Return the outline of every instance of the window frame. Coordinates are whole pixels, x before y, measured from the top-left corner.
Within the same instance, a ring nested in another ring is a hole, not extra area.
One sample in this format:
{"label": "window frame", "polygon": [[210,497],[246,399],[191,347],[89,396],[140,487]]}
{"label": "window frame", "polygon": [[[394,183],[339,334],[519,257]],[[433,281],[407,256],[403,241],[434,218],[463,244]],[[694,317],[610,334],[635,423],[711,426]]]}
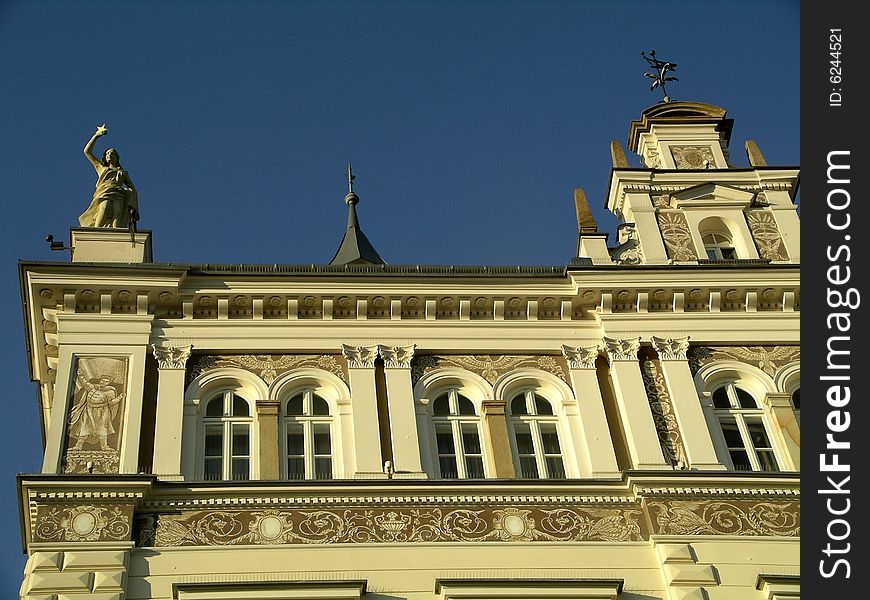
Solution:
{"label": "window frame", "polygon": [[[239,393],[239,388],[225,388],[212,391],[203,403],[203,408],[199,421],[199,446],[201,450],[198,454],[197,466],[199,478],[205,481],[246,481],[254,479],[255,453],[254,427],[255,421],[254,417],[255,409],[247,399]],[[215,458],[207,455],[206,439],[210,429],[220,427],[222,439],[221,446],[221,477],[217,479],[206,479],[206,463],[209,458]],[[233,455],[233,432],[234,428],[241,425],[247,426],[248,450],[247,455]],[[243,459],[247,459],[247,478],[235,478],[232,471],[234,459]],[[245,403],[248,411],[248,416],[239,416],[233,415],[233,408],[234,398],[239,398]],[[209,406],[220,397],[223,405],[220,416],[207,416]]]}
{"label": "window frame", "polygon": [[[489,477],[481,420],[478,407],[473,400],[463,393],[461,389],[454,387],[438,390],[430,404],[431,408],[429,421],[430,427],[431,450],[433,455],[433,469],[438,479],[460,480],[467,479],[484,479]],[[439,426],[444,427],[449,427],[453,444],[454,453],[450,455],[440,453],[438,445]],[[467,453],[465,447],[465,441],[463,437],[463,428],[469,426],[474,427],[478,441],[479,453]],[[457,472],[456,478],[448,478],[444,476],[441,467],[441,456],[453,456],[456,464]],[[479,458],[482,471],[482,477],[469,477],[467,461],[468,456]],[[435,403],[447,395],[449,411],[447,415],[435,415]],[[459,396],[471,403],[474,411],[472,415],[460,414],[459,407]]]}
{"label": "window frame", "polygon": [[[283,481],[328,481],[336,478],[336,432],[334,410],[329,401],[312,386],[308,386],[296,390],[281,402],[280,434],[279,449],[281,460],[280,472]],[[288,429],[289,424],[302,427],[303,439],[303,453],[304,478],[290,478],[288,461],[292,457],[288,453],[287,441]],[[328,426],[330,449],[328,456],[330,463],[330,478],[317,477],[316,463],[318,458],[323,458],[328,455],[316,454],[314,441],[316,427],[324,425]],[[287,411],[288,404],[300,395],[302,396],[302,415],[290,415]],[[315,415],[313,410],[315,397],[326,403],[328,412],[326,415]]]}
{"label": "window frame", "polygon": [[[554,402],[539,392],[539,387],[526,387],[514,391],[505,405],[510,440],[517,479],[548,479],[559,480],[568,478],[568,470],[566,464],[565,439],[560,426],[561,420],[555,410]],[[522,473],[522,465],[517,440],[516,422],[529,427],[537,471],[537,477],[525,477]],[[547,453],[543,440],[541,429],[542,424],[553,426],[559,446],[559,454]],[[562,466],[562,477],[552,477],[549,473],[547,458],[558,456]],[[527,414],[517,415],[513,414],[513,403],[521,394],[525,397]],[[552,414],[548,415],[542,415],[538,414],[535,397],[540,398],[550,406]]]}
{"label": "window frame", "polygon": [[[765,411],[754,394],[734,381],[726,380],[712,388],[710,397],[714,417],[718,425],[722,443],[722,447],[725,451],[726,466],[732,471],[749,472],[783,472],[783,461],[779,455]],[[763,447],[757,447],[752,440],[748,421],[761,423],[769,446]],[[741,437],[743,448],[731,447],[726,439],[723,423],[734,423]],[[742,451],[746,453],[751,469],[747,470],[736,468],[732,456],[732,451]],[[713,395],[721,389],[725,389],[726,396],[729,401],[730,407],[726,408],[716,407],[713,401]],[[763,468],[758,456],[759,451],[767,452],[772,457],[775,468],[771,470]],[[751,397],[755,405],[754,409],[742,407],[736,390],[740,390]]]}

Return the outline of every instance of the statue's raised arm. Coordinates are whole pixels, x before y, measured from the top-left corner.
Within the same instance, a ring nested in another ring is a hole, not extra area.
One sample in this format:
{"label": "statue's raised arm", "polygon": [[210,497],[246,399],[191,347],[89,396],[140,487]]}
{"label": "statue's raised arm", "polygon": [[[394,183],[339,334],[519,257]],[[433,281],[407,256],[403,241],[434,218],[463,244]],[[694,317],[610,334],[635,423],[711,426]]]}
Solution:
{"label": "statue's raised arm", "polygon": [[98,126],[82,151],[98,173],[94,195],[88,208],[79,217],[79,224],[84,227],[101,227],[124,228],[128,227],[131,219],[138,220],[138,194],[129,174],[121,167],[118,152],[113,148],[108,148],[104,151],[101,161],[94,156],[93,149],[97,139],[107,134],[107,128],[105,124]]}

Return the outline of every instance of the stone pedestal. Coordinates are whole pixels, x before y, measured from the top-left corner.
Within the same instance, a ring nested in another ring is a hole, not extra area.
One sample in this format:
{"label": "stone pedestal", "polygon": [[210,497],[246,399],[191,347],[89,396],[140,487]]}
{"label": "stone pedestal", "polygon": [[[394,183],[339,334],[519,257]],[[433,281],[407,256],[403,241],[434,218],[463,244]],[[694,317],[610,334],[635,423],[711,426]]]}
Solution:
{"label": "stone pedestal", "polygon": [[126,229],[102,228],[72,228],[70,232],[71,258],[73,262],[145,263],[152,263],[151,231],[147,230],[132,232]]}

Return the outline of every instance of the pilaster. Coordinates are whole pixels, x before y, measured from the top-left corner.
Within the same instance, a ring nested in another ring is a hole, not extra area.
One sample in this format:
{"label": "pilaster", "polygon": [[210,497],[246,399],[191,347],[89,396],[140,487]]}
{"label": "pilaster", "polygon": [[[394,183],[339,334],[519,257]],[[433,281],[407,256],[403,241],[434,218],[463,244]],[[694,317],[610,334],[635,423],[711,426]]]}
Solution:
{"label": "pilaster", "polygon": [[421,460],[421,449],[418,436],[411,376],[411,361],[414,354],[415,344],[405,346],[395,346],[379,345],[378,350],[384,361],[393,459],[394,478],[426,479],[426,475],[423,471]]}
{"label": "pilaster", "polygon": [[175,347],[151,345],[152,352],[158,363],[158,382],[153,470],[160,480],[182,480],[182,436],[184,409],[185,368],[192,349],[191,345]]}
{"label": "pilaster", "polygon": [[610,365],[614,391],[622,423],[625,430],[630,458],[634,469],[669,469],[662,452],[655,425],[647,398],[638,359],[638,351],[640,347],[640,338],[620,339],[605,337],[604,342],[606,354]]}
{"label": "pilaster", "polygon": [[279,449],[280,445],[278,434],[280,427],[279,419],[280,401],[268,399],[258,399],[256,404],[258,431],[259,475],[261,480],[280,480],[280,462]]}
{"label": "pilaster", "polygon": [[779,439],[786,452],[789,463],[786,470],[800,471],[800,427],[796,418],[789,394],[769,393],[762,399],[765,410],[770,414],[774,425],[772,433]]}
{"label": "pilaster", "polygon": [[484,441],[487,451],[492,459],[492,463],[494,470],[493,476],[497,478],[514,479],[516,475],[507,425],[506,410],[506,402],[502,400],[495,400],[489,399],[482,402],[482,418]]}
{"label": "pilaster", "polygon": [[579,347],[563,345],[562,352],[568,363],[571,382],[577,399],[576,403],[566,406],[566,416],[575,444],[575,452],[584,475],[592,477],[616,477],[620,474],[606,417],[602,396],[596,371],[596,362],[600,349],[598,345]]}
{"label": "pilaster", "polygon": [[351,395],[355,466],[352,477],[364,479],[386,478],[383,468],[383,459],[381,451],[374,364],[378,354],[378,346],[354,346],[342,344],[342,353],[347,360]]}
{"label": "pilaster", "polygon": [[689,337],[667,338],[652,336],[652,344],[658,355],[666,385],[670,394],[671,402],[683,442],[690,468],[721,470],[727,468],[719,463],[701,403],[698,397],[687,359],[687,352],[689,348]]}

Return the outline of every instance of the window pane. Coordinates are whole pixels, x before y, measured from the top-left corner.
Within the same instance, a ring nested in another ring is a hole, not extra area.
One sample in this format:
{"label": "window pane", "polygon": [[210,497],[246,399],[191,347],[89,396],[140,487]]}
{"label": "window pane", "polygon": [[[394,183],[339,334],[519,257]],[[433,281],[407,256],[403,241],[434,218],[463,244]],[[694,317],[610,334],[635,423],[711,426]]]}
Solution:
{"label": "window pane", "polygon": [[715,260],[718,258],[716,250],[716,248],[706,248],[707,258],[711,260]]}
{"label": "window pane", "polygon": [[445,416],[449,414],[449,409],[448,396],[445,394],[435,399],[433,403],[433,415],[440,416]]}
{"label": "window pane", "polygon": [[741,450],[731,450],[730,454],[732,462],[736,471],[751,471],[752,467],[746,452]]}
{"label": "window pane", "polygon": [[533,457],[520,457],[520,476],[523,478],[531,479],[539,477],[538,473],[537,464],[535,458]]}
{"label": "window pane", "polygon": [[778,471],[779,469],[774,454],[772,450],[762,450],[757,452],[757,454],[760,465],[761,471]]}
{"label": "window pane", "polygon": [[758,406],[753,396],[744,390],[736,387],[734,389],[737,396],[740,407],[746,409],[757,409]]}
{"label": "window pane", "polygon": [[206,406],[205,415],[207,417],[218,417],[223,416],[223,405],[224,399],[222,394],[210,400]]}
{"label": "window pane", "polygon": [[315,458],[315,472],[314,479],[332,479],[332,461],[330,457]]}
{"label": "window pane", "polygon": [[760,419],[753,419],[747,418],[746,421],[751,441],[754,447],[758,449],[771,447],[764,425]]}
{"label": "window pane", "polygon": [[331,455],[331,444],[330,427],[326,424],[318,424],[314,426],[314,443],[313,443],[315,455]]}
{"label": "window pane", "polygon": [[286,451],[289,456],[300,456],[304,455],[304,439],[301,425],[290,427],[288,425]]}
{"label": "window pane", "polygon": [[551,423],[540,423],[541,436],[543,444],[544,454],[561,454],[560,446],[555,424]]}
{"label": "window pane", "polygon": [[464,452],[467,454],[481,454],[480,438],[479,437],[476,425],[472,424],[462,424],[462,440]]}
{"label": "window pane", "polygon": [[291,480],[300,480],[305,478],[304,465],[304,459],[300,457],[292,457],[287,459],[287,478]]}
{"label": "window pane", "polygon": [[720,387],[713,392],[712,397],[713,404],[715,408],[726,409],[732,408],[729,400],[726,389],[725,387]]}
{"label": "window pane", "polygon": [[561,457],[547,457],[546,460],[547,469],[549,478],[554,479],[565,479],[565,472],[563,462]]}
{"label": "window pane", "polygon": [[513,399],[511,403],[511,414],[516,415],[524,415],[528,414],[528,411],[526,403],[526,399],[524,394],[520,394]]}
{"label": "window pane", "polygon": [[536,395],[534,397],[536,412],[539,415],[554,415],[553,410],[551,404],[545,399],[540,396]]}
{"label": "window pane", "polygon": [[466,457],[466,472],[467,478],[476,479],[481,479],[485,477],[482,457]]}
{"label": "window pane", "polygon": [[222,456],[223,452],[223,426],[217,426],[215,427],[209,427],[206,429],[205,444],[205,456],[209,457]]}
{"label": "window pane", "polygon": [[249,458],[232,458],[232,480],[245,480],[249,479]]}
{"label": "window pane", "polygon": [[455,454],[455,449],[452,431],[448,429],[445,431],[438,431],[436,434],[437,446],[439,454]]}
{"label": "window pane", "polygon": [[458,478],[458,472],[456,460],[454,456],[441,456],[439,459],[439,465],[442,478],[449,479],[454,479]]}
{"label": "window pane", "polygon": [[329,406],[327,402],[322,398],[316,395],[312,395],[313,414],[317,416],[324,416],[329,415]]}
{"label": "window pane", "polygon": [[722,429],[726,444],[729,448],[745,448],[744,443],[736,422],[721,421]]}
{"label": "window pane", "polygon": [[249,426],[246,424],[233,424],[232,429],[232,456],[249,456],[250,452],[249,439]]}
{"label": "window pane", "polygon": [[467,398],[457,394],[458,415],[476,415],[474,404]]}
{"label": "window pane", "polygon": [[233,395],[233,399],[232,416],[249,416],[249,406],[246,400],[236,395]]}
{"label": "window pane", "polygon": [[223,464],[221,456],[215,458],[206,458],[204,464],[204,473],[203,475],[205,480],[222,480],[222,466]]}
{"label": "window pane", "polygon": [[528,424],[517,422],[514,426],[516,438],[517,454],[534,454],[534,447],[530,430]]}
{"label": "window pane", "polygon": [[303,396],[300,394],[290,399],[287,403],[286,409],[286,414],[293,416],[298,416],[303,414]]}

